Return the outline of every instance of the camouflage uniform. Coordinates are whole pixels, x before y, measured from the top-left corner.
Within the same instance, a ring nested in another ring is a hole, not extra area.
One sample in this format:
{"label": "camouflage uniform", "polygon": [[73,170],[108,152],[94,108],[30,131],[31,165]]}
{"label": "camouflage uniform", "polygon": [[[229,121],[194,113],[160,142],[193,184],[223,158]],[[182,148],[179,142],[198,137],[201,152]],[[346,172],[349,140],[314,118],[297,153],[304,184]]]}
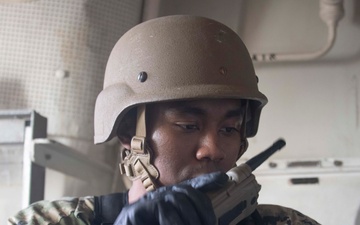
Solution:
{"label": "camouflage uniform", "polygon": [[[91,196],[92,197],[71,198],[67,198],[55,201],[42,201],[32,204],[27,208],[17,213],[14,217],[10,218],[8,224],[11,225],[93,225],[103,223],[99,219],[94,211],[96,206],[95,201],[95,197]],[[265,225],[318,225],[319,223],[295,210],[275,205],[259,205],[257,209],[263,220]],[[240,225],[254,225],[255,223],[250,217],[246,221],[242,221]],[[124,193],[125,196],[128,193]]]}
{"label": "camouflage uniform", "polygon": [[13,217],[8,220],[8,224],[13,225],[23,225],[27,224],[36,225],[76,225],[90,225],[94,219],[94,197],[82,197],[80,198],[65,198],[60,200],[49,202],[51,201],[42,201],[35,203],[31,205],[27,208],[19,212]]}

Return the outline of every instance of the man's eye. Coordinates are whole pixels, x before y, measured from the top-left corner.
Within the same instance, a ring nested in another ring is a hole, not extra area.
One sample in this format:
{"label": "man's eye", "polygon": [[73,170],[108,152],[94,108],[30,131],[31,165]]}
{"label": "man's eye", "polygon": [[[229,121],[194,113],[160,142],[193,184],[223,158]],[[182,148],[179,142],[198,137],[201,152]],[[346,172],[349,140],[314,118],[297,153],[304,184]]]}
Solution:
{"label": "man's eye", "polygon": [[178,126],[185,130],[197,130],[199,129],[197,125],[195,124],[177,124],[177,126]]}
{"label": "man's eye", "polygon": [[225,127],[219,130],[221,131],[228,134],[233,133],[239,133],[240,132],[239,129],[238,129],[234,127]]}

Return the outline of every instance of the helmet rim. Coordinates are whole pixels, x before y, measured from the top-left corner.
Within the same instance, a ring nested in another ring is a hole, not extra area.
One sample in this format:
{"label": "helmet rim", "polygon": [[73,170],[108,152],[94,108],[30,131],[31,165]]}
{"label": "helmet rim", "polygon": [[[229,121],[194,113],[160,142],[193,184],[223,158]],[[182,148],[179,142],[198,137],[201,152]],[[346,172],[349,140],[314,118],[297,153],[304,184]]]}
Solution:
{"label": "helmet rim", "polygon": [[[167,92],[162,89],[162,94],[155,92],[151,93],[147,92],[134,94],[131,90],[129,93],[119,92],[119,90],[124,90],[129,89],[120,84],[104,89],[99,95],[96,103],[98,108],[107,108],[112,114],[101,115],[95,113],[95,120],[101,120],[102,118],[106,118],[103,124],[103,132],[95,134],[94,138],[96,144],[102,143],[110,140],[116,136],[117,128],[128,111],[141,104],[145,104],[175,101],[186,101],[206,99],[228,99],[249,100],[252,107],[256,108],[256,112],[252,112],[252,121],[258,121],[260,116],[261,109],[266,105],[268,101],[265,95],[258,91],[252,93],[248,90],[231,88],[225,85],[213,85],[185,86],[176,90],[170,90]],[[253,137],[257,133],[257,129],[249,129],[247,132],[246,137]],[[253,124],[247,127],[257,127],[257,124]],[[113,100],[109,101],[108,96],[112,96]],[[106,124],[112,124],[109,126],[105,127]],[[108,100],[102,100],[103,98]]]}

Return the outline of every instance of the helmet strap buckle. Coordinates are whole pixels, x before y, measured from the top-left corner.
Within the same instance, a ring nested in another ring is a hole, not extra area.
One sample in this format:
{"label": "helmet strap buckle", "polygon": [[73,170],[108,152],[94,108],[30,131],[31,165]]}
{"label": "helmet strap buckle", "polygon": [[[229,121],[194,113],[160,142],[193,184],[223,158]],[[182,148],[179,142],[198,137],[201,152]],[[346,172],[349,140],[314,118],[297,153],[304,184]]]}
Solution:
{"label": "helmet strap buckle", "polygon": [[145,149],[145,137],[135,136],[134,136],[131,141],[131,151],[133,151],[138,154],[146,154]]}
{"label": "helmet strap buckle", "polygon": [[131,143],[131,150],[124,149],[121,156],[123,162],[119,164],[121,174],[126,174],[131,180],[135,180],[140,178],[146,190],[149,191],[154,190],[156,187],[155,180],[159,177],[159,173],[157,169],[151,163],[151,150],[146,141],[145,113],[145,105],[139,105],[138,108],[138,114],[136,131],[136,135],[132,138]]}

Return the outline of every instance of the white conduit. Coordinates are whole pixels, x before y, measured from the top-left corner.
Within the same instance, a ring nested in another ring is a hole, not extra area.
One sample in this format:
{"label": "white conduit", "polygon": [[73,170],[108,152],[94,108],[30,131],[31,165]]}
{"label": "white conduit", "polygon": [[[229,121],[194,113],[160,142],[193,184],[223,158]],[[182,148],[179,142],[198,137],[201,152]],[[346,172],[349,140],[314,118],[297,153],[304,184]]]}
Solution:
{"label": "white conduit", "polygon": [[290,61],[305,61],[319,58],[327,53],[331,49],[334,44],[336,37],[336,30],[338,22],[343,18],[344,14],[343,4],[342,0],[320,0],[320,11],[319,13],[320,17],[325,23],[328,27],[328,34],[327,43],[323,47],[323,48],[318,51],[309,53],[300,53],[284,54],[278,53],[252,54],[252,60],[256,62],[267,62]]}

